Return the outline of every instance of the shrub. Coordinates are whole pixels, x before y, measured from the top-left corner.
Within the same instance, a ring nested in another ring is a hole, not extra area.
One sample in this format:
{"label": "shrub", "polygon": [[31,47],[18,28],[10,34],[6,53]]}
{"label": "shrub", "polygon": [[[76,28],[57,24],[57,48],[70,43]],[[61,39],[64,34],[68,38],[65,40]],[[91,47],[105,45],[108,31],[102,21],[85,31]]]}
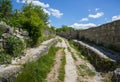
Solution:
{"label": "shrub", "polygon": [[11,59],[12,59],[10,55],[4,53],[0,53],[0,64],[6,64],[11,63]]}
{"label": "shrub", "polygon": [[0,24],[0,38],[5,30],[5,25],[4,24]]}
{"label": "shrub", "polygon": [[5,49],[6,53],[7,53],[15,57],[16,57],[22,54],[24,50],[25,46],[23,42],[18,38],[14,37],[9,37],[6,41],[6,48]]}

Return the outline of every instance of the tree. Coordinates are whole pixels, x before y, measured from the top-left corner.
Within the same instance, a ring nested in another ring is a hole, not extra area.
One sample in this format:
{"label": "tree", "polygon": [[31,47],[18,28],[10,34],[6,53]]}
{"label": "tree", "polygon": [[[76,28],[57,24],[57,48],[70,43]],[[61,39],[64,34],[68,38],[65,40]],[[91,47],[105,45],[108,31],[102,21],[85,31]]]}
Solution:
{"label": "tree", "polygon": [[74,28],[64,25],[62,25],[62,27],[57,29],[56,32],[70,32],[74,30]]}
{"label": "tree", "polygon": [[[36,9],[36,6],[34,6],[31,4],[27,5],[26,4],[23,8],[23,10],[20,17],[22,28],[27,30],[29,33],[29,35],[32,40],[33,45],[37,44],[40,37],[42,37],[43,28],[45,28],[45,23],[43,19],[41,18],[40,13],[44,13],[44,10],[43,12],[40,6],[40,8],[37,8],[37,10]],[[41,11],[39,12],[37,11]],[[39,10],[38,10],[39,9],[41,9]]]}
{"label": "tree", "polygon": [[0,18],[9,18],[11,16],[12,12],[12,5],[11,0],[0,0]]}

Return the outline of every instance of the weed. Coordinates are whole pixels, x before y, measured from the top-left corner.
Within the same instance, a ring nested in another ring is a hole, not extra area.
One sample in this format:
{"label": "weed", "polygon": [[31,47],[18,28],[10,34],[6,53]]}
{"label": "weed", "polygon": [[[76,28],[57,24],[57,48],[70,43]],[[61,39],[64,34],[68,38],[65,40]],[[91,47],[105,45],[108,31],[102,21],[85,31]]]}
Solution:
{"label": "weed", "polygon": [[61,39],[57,39],[59,40],[57,41],[61,43],[63,41]]}
{"label": "weed", "polygon": [[79,64],[79,69],[83,71],[82,72],[84,75],[93,76],[95,75],[95,71],[94,73],[91,69],[88,69],[90,68],[85,65],[81,64],[80,66]]}
{"label": "weed", "polygon": [[12,57],[9,55],[5,53],[0,53],[0,64],[7,64],[11,63]]}
{"label": "weed", "polygon": [[65,81],[64,80],[65,74],[65,69],[66,59],[64,49],[62,52],[63,56],[62,61],[61,59],[62,63],[59,71],[59,76],[58,77],[61,82]]}
{"label": "weed", "polygon": [[51,68],[54,64],[54,59],[56,52],[58,49],[58,48],[52,46],[47,54],[42,56],[41,57],[38,61],[32,62],[24,66],[26,67],[24,68],[22,73],[18,75],[17,80],[16,78],[16,82],[46,82],[45,77],[46,79],[47,74],[49,73]]}

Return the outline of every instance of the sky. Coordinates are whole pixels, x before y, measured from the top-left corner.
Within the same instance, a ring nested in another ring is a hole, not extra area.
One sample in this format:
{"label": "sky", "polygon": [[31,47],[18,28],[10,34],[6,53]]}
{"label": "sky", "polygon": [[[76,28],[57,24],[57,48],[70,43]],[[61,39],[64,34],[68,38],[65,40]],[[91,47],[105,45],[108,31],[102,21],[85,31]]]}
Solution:
{"label": "sky", "polygon": [[[120,0],[27,0],[27,4],[28,3],[32,2],[34,5],[41,6],[46,13],[48,13],[49,17],[49,19],[50,25],[54,26],[58,28],[64,25],[70,26],[77,29],[86,29],[91,27],[95,27],[101,25],[105,23],[111,22],[120,19]],[[25,2],[25,0],[12,0],[13,8],[16,9],[21,9],[22,6]]]}

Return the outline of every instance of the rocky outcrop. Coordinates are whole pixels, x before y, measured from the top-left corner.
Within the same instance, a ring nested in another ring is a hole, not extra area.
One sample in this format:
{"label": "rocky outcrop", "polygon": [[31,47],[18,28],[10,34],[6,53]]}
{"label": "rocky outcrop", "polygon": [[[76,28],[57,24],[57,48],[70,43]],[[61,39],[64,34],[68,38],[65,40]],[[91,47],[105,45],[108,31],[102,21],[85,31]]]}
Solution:
{"label": "rocky outcrop", "polygon": [[1,21],[0,24],[0,31],[2,31],[4,33],[8,33],[12,35],[14,32],[14,31],[13,27],[11,27],[4,22]]}
{"label": "rocky outcrop", "polygon": [[38,60],[42,55],[47,53],[49,48],[51,48],[49,47],[57,43],[57,41],[54,37],[54,39],[51,39],[43,42],[39,47],[35,48],[28,49],[24,52],[27,53],[23,56],[16,58],[13,60],[12,59],[12,64],[8,65],[1,65],[0,68],[0,82],[5,80],[5,82],[8,80],[10,80],[10,78],[14,77],[15,78],[18,73],[22,70],[24,64],[26,64],[26,63]]}
{"label": "rocky outcrop", "polygon": [[118,68],[114,71],[113,75],[112,82],[120,82],[120,68]]}

